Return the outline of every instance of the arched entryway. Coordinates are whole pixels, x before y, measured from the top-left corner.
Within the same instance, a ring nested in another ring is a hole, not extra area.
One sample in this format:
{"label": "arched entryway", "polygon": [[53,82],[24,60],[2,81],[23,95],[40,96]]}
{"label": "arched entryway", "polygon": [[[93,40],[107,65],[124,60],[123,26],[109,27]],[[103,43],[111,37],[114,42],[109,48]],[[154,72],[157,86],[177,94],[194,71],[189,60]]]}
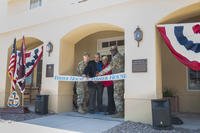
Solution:
{"label": "arched entryway", "polygon": [[[26,77],[25,90],[24,94],[23,92],[23,97],[17,85],[15,90],[16,90],[20,97],[20,101],[21,105],[25,106],[34,105],[35,98],[37,94],[39,94],[41,89],[42,71],[42,57],[41,59],[38,63],[34,68],[33,72],[29,75],[31,76]],[[43,42],[40,40],[34,37],[25,37],[25,42],[26,52],[28,52],[33,49],[42,45],[43,45]],[[7,103],[8,97],[11,91],[11,83],[7,73],[6,87],[5,96],[6,94],[5,105],[7,105]],[[16,46],[17,50],[20,50],[21,48],[22,42],[22,38],[16,41]],[[12,44],[8,49],[8,56],[7,67],[8,69],[9,61],[12,49]]]}
{"label": "arched entryway", "polygon": [[[91,55],[91,59],[93,59],[93,54],[97,52],[99,52],[103,54],[101,55],[109,54],[106,52],[102,52],[105,50],[99,49],[98,48],[98,41],[102,41],[103,39],[107,40],[107,42],[115,41],[117,43],[118,40],[123,40],[124,42],[124,32],[123,28],[120,27],[115,25],[103,23],[93,23],[91,24],[87,24],[79,27],[68,33],[64,36],[61,39],[60,53],[59,74],[68,75],[75,75],[75,71],[77,66],[77,63],[81,61],[82,59],[82,53],[85,52],[89,52]],[[58,96],[59,94],[58,101],[58,106],[59,112],[70,111],[72,111],[72,107],[73,107],[72,103],[73,93],[73,87],[74,83],[70,82],[63,82],[59,81]],[[105,51],[107,50],[106,48]]]}
{"label": "arched entryway", "polygon": [[[191,80],[191,75],[196,74],[195,79],[198,83],[197,86],[199,85],[200,78],[198,75],[199,71],[194,71],[184,65],[177,60],[172,54],[161,37],[157,31],[157,43],[158,57],[162,66],[162,71],[161,69],[162,77],[162,91],[164,96],[169,97],[170,97],[172,112],[176,114],[177,113],[181,113],[179,117],[183,117],[182,121],[188,118],[194,119],[192,118],[196,117],[192,114],[198,114],[197,119],[200,118],[200,106],[199,102],[200,98],[200,87],[199,89],[193,88],[191,86],[192,81]],[[170,24],[185,23],[200,22],[200,3],[196,3],[196,4],[191,5],[178,10],[170,14],[162,19],[159,23],[160,24]],[[187,116],[189,113],[189,117]],[[186,113],[187,115],[184,114]],[[194,125],[195,127],[195,122]]]}

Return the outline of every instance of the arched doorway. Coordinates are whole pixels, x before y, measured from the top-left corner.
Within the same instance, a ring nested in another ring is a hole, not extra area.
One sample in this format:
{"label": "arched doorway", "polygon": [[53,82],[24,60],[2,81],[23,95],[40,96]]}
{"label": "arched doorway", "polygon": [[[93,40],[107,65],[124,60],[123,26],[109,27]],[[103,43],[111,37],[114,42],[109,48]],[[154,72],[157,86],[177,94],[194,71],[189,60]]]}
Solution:
{"label": "arched doorway", "polygon": [[[97,48],[98,46],[97,41],[103,39],[114,39],[113,41],[122,40],[120,39],[115,39],[115,37],[124,37],[124,31],[121,27],[109,24],[101,23],[94,23],[92,24],[88,24],[81,26],[70,32],[61,38],[60,54],[59,73],[59,74],[68,75],[75,75],[75,71],[76,69],[77,63],[81,61],[83,52],[88,52],[92,55],[96,52],[102,52],[103,55],[103,52],[101,48],[101,50]],[[73,107],[72,103],[73,93],[73,87],[74,83],[68,82],[63,82],[59,81],[59,89],[58,91],[59,95],[58,106],[59,112],[70,111],[72,111],[72,107]],[[91,56],[92,60],[94,58]]]}
{"label": "arched doorway", "polygon": [[[190,83],[191,85],[191,79],[190,75],[194,73],[198,75],[198,71],[195,72],[185,66],[176,59],[170,52],[164,41],[162,39],[158,34],[157,32],[157,39],[158,37],[157,43],[157,47],[160,54],[162,67],[161,74],[162,72],[162,91],[164,96],[165,94],[165,97],[170,97],[172,112],[175,114],[179,113],[178,114],[182,119],[184,122],[186,119],[190,119],[193,121],[200,121],[200,106],[199,102],[200,98],[200,88],[199,90],[195,90],[191,88]],[[170,24],[185,23],[200,22],[200,3],[196,3],[196,4],[191,5],[178,10],[170,14],[162,19],[159,23],[160,24]],[[198,77],[197,75],[195,80],[200,81],[199,75]],[[194,126],[198,124],[196,123],[189,123],[185,122],[188,124],[192,124]],[[198,115],[194,115],[194,113],[196,114]]]}
{"label": "arched doorway", "polygon": [[[24,94],[23,92],[23,97],[20,91],[16,85],[16,90],[20,97],[20,101],[21,105],[26,106],[34,105],[34,102],[36,95],[40,93],[41,86],[42,72],[42,57],[41,59],[38,63],[34,68],[33,72],[29,75],[31,76],[26,77],[25,90]],[[36,38],[32,37],[25,37],[25,42],[26,52],[28,52],[33,49],[42,45],[43,43],[42,41]],[[5,105],[7,105],[7,100],[11,90],[11,86],[10,79],[7,74],[6,87],[6,91],[5,93],[6,97],[5,101]],[[20,50],[22,43],[22,39],[20,39],[16,41],[16,46],[17,50]],[[12,44],[8,49],[8,59],[7,68],[8,66],[10,57],[12,46]]]}

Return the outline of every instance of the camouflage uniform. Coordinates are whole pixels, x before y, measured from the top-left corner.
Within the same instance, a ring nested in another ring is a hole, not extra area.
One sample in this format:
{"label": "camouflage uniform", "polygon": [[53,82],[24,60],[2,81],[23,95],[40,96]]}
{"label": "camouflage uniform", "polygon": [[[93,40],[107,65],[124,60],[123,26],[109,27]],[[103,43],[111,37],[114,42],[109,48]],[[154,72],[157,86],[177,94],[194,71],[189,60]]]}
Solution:
{"label": "camouflage uniform", "polygon": [[[124,80],[117,80],[112,82],[114,82],[114,99],[117,112],[124,112]],[[100,72],[100,75],[103,75],[111,70],[112,70],[112,73],[115,74],[119,73],[124,72],[124,58],[118,51],[113,57],[111,62],[110,62],[109,66],[105,68],[105,69]]]}
{"label": "camouflage uniform", "polygon": [[[81,106],[85,108],[85,110],[88,103],[89,96],[87,82],[77,82],[76,86],[77,98],[77,106],[79,107]],[[88,64],[86,64],[82,61],[78,64],[77,71],[78,76],[82,76],[82,74],[84,70],[87,65]]]}

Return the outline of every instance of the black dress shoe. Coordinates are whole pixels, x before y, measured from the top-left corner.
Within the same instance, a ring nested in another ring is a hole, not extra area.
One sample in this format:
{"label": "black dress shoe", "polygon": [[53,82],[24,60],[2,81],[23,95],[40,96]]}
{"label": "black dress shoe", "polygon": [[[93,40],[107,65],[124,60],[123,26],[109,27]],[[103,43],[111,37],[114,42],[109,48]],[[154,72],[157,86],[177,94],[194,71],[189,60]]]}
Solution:
{"label": "black dress shoe", "polygon": [[93,110],[89,110],[88,113],[93,114],[96,112]]}
{"label": "black dress shoe", "polygon": [[101,109],[96,109],[96,112],[105,112]]}
{"label": "black dress shoe", "polygon": [[116,113],[112,112],[106,112],[103,114],[108,115],[112,115]]}
{"label": "black dress shoe", "polygon": [[111,111],[110,113],[109,111],[109,115],[112,115],[116,113],[115,111]]}

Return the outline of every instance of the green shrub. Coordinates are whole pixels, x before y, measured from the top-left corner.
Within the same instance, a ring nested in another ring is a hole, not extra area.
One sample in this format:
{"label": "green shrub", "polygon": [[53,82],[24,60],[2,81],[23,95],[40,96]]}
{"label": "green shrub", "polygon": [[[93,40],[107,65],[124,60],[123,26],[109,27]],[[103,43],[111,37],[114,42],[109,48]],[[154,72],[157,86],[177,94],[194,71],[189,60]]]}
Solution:
{"label": "green shrub", "polygon": [[163,92],[163,97],[173,97],[173,94],[171,90],[169,89],[164,89]]}

